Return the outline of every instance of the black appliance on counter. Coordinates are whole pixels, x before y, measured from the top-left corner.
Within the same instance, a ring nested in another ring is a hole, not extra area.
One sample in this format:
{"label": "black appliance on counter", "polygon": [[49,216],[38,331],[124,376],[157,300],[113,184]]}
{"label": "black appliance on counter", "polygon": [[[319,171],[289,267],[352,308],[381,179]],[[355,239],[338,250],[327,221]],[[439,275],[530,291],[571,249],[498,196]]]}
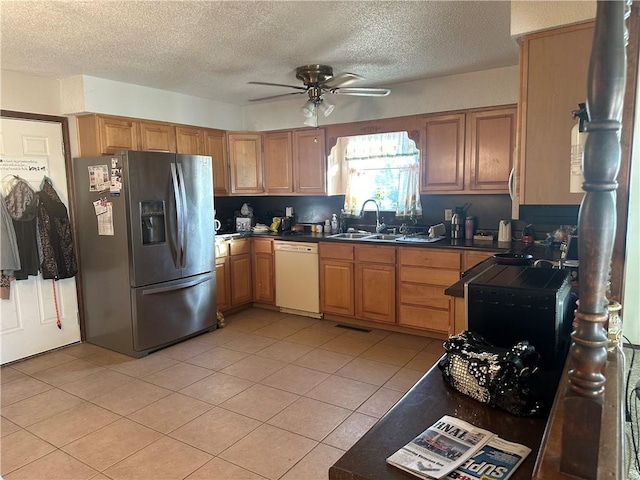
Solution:
{"label": "black appliance on counter", "polygon": [[280,231],[284,233],[285,232],[289,232],[291,231],[292,223],[292,217],[283,217],[281,218],[280,227]]}
{"label": "black appliance on counter", "polygon": [[568,350],[574,306],[571,295],[568,270],[495,264],[465,283],[465,293],[468,329],[481,335],[496,346],[509,347],[521,340],[527,340],[541,356],[540,366],[542,370],[551,371],[561,370]]}

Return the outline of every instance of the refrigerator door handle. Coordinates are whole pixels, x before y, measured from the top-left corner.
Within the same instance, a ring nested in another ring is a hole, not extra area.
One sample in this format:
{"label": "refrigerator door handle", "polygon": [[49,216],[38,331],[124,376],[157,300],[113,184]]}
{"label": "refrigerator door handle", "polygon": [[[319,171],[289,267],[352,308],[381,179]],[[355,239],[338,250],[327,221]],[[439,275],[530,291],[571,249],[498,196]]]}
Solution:
{"label": "refrigerator door handle", "polygon": [[212,280],[212,275],[206,275],[208,276],[198,278],[190,281],[170,286],[161,287],[144,289],[142,292],[143,295],[149,295],[163,293],[165,292],[179,290],[192,287],[205,282]]}
{"label": "refrigerator door handle", "polygon": [[186,265],[186,254],[185,250],[186,240],[186,220],[188,217],[188,207],[186,197],[186,192],[184,179],[184,175],[181,163],[177,163],[177,167],[180,181],[179,185],[183,212],[183,218],[181,223],[182,233],[182,242],[180,246],[181,250],[181,261],[180,265],[184,268]]}
{"label": "refrigerator door handle", "polygon": [[182,198],[179,191],[179,182],[175,163],[171,163],[171,171],[174,197],[176,205],[178,239],[176,251],[174,257],[174,261],[176,268],[180,268],[182,266],[181,259],[184,241],[183,234],[183,209]]}

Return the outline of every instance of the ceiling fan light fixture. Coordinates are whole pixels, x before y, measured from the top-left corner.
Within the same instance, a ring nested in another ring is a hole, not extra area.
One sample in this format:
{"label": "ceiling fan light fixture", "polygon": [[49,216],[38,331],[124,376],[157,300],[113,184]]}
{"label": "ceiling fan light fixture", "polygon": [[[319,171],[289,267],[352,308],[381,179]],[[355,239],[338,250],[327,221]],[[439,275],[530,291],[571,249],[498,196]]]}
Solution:
{"label": "ceiling fan light fixture", "polygon": [[332,112],[335,108],[335,105],[326,100],[326,98],[322,98],[324,99],[320,99],[318,106],[321,112],[323,113],[324,117],[328,117]]}
{"label": "ceiling fan light fixture", "polygon": [[311,118],[315,116],[316,105],[314,101],[310,99],[305,102],[305,103],[301,108],[301,110],[303,114],[306,118]]}
{"label": "ceiling fan light fixture", "polygon": [[317,117],[318,116],[314,115],[304,120],[303,124],[308,126],[317,128]]}

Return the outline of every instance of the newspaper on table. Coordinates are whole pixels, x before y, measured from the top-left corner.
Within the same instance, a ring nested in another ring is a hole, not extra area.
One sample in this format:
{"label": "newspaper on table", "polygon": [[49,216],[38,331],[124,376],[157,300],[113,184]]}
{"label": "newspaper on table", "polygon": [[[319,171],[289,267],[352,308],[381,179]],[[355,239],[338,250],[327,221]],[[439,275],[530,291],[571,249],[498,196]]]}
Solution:
{"label": "newspaper on table", "polygon": [[495,436],[492,432],[478,428],[469,423],[450,416],[444,416],[399,450],[386,459],[388,463],[423,478],[441,478],[462,465],[491,440]]}
{"label": "newspaper on table", "polygon": [[531,451],[531,449],[523,445],[507,441],[499,437],[495,436],[487,444],[478,451],[469,459],[452,472],[445,477],[448,480],[507,480],[525,459]]}

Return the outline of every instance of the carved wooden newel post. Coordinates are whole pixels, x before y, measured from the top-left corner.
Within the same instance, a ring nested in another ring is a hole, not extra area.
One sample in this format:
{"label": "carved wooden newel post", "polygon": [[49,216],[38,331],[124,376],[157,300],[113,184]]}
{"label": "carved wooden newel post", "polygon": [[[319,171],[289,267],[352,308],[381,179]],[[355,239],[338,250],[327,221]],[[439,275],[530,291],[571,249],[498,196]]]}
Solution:
{"label": "carved wooden newel post", "polygon": [[585,146],[583,163],[585,195],[580,208],[578,233],[580,262],[579,307],[575,315],[576,325],[572,337],[568,390],[564,403],[561,468],[563,472],[585,479],[598,478],[598,456],[604,400],[605,381],[604,370],[607,357],[607,338],[605,329],[607,318],[607,294],[611,259],[616,226],[616,179],[620,165],[620,134],[626,70],[625,14],[628,10],[625,1],[606,1],[598,0],[593,45],[590,62],[587,89],[587,109],[590,119],[587,128],[588,135]]}

